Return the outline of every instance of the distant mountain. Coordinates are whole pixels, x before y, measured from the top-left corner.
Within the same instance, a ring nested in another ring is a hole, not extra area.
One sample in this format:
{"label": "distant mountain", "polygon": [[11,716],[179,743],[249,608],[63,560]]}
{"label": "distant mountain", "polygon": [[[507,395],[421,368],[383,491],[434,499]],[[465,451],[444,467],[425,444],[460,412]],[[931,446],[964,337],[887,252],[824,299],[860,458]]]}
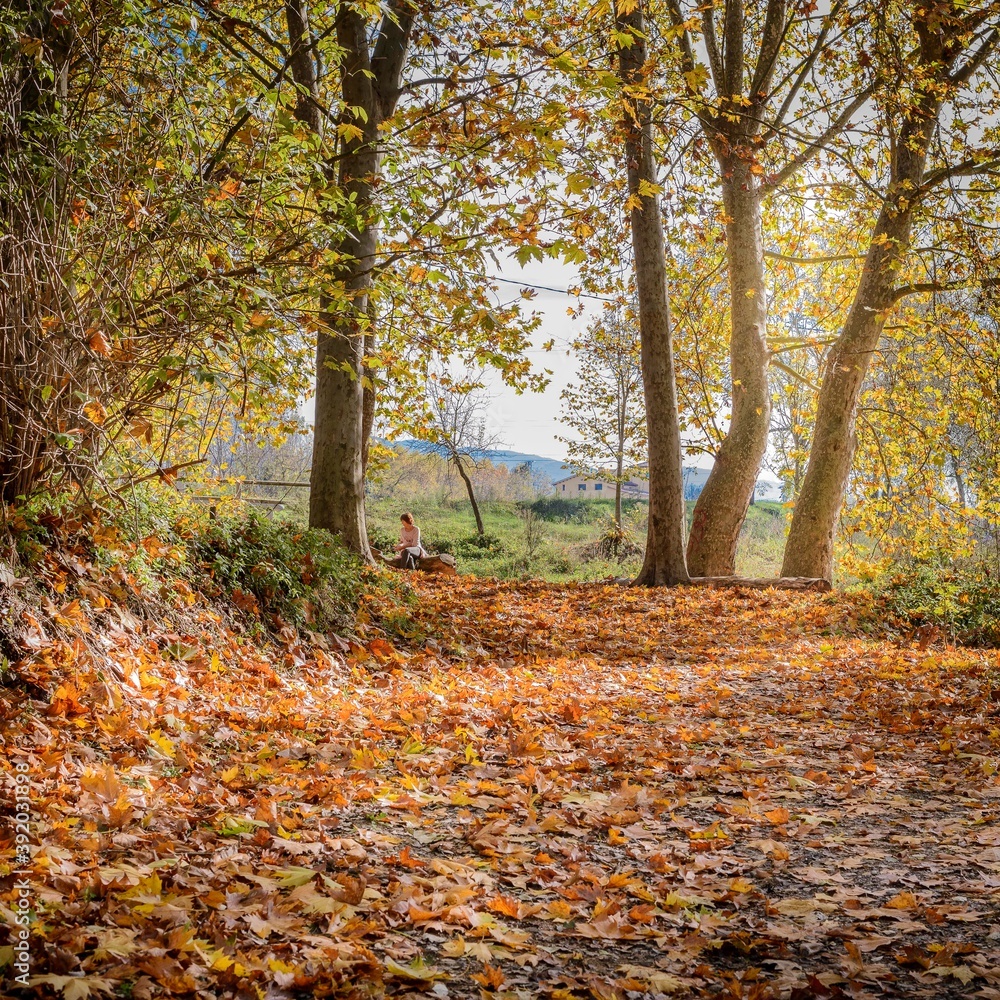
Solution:
{"label": "distant mountain", "polygon": [[[526,463],[530,466],[533,472],[540,473],[553,481],[569,474],[569,469],[562,461],[537,455],[505,449],[492,449],[479,453],[474,453],[473,457],[489,459],[495,464],[502,464],[511,469]],[[397,446],[422,453],[430,453],[439,450],[433,443],[409,439],[393,442]]]}
{"label": "distant mountain", "polygon": [[[475,458],[484,458],[512,469],[527,463],[534,473],[540,473],[553,482],[572,474],[572,469],[563,461],[532,454],[505,449],[491,449],[474,455]],[[710,469],[694,466],[685,466],[683,470],[685,499],[692,500],[699,496],[708,478]],[[759,479],[757,485],[757,499],[780,500],[780,485],[774,481]],[[430,442],[408,439],[392,443],[398,446],[422,453],[432,453],[438,448]]]}
{"label": "distant mountain", "polygon": [[[690,500],[697,499],[704,487],[711,469],[685,466],[683,470],[685,499]],[[760,500],[777,501],[781,499],[781,489],[780,484],[772,480],[758,478],[756,485],[755,499]]]}

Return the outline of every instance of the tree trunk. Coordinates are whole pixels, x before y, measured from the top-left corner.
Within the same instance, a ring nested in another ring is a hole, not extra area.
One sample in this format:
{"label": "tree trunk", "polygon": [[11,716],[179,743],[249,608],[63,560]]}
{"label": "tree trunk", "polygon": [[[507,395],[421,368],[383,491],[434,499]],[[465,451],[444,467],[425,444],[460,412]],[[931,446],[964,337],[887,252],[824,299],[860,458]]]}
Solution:
{"label": "tree trunk", "polygon": [[629,194],[632,205],[630,216],[640,323],[641,359],[647,417],[649,457],[649,513],[645,559],[634,585],[671,586],[688,580],[684,549],[684,512],[681,445],[674,368],[662,222],[656,189],[657,173],[653,154],[651,108],[643,77],[647,56],[642,10],[638,4],[626,13],[616,2],[615,18],[618,34],[631,36],[631,45],[620,48],[618,72],[624,91],[625,116],[623,121]]}
{"label": "tree trunk", "polygon": [[477,528],[477,532],[480,537],[485,536],[485,530],[479,506],[476,499],[473,484],[465,469],[460,457],[455,455],[452,460],[465,484],[475,518]]}
{"label": "tree trunk", "polygon": [[[371,281],[378,241],[374,195],[380,168],[379,126],[392,114],[400,93],[399,85],[416,10],[411,0],[391,0],[370,52],[366,19],[353,6],[341,5],[336,16],[336,37],[341,50],[341,98],[362,135],[343,137],[340,145],[338,183],[353,208],[352,230],[337,250],[342,262],[331,277],[344,291],[344,298],[321,302],[321,330],[318,336],[314,439],[309,524],[338,534],[348,547],[370,562],[364,507],[364,468],[366,460],[366,428],[363,374]],[[305,0],[286,0],[285,7],[291,52],[290,67],[300,95],[295,115],[321,135],[323,122],[317,101],[319,70],[314,53]]]}
{"label": "tree trunk", "polygon": [[731,314],[730,366],[732,385],[732,413],[729,428],[715,459],[710,475],[695,505],[687,553],[688,572],[696,576],[724,576],[733,574],[739,534],[753,496],[757,477],[767,446],[771,403],[767,377],[769,357],[766,342],[767,303],[764,266],[761,213],[761,192],[758,178],[750,168],[755,164],[751,153],[738,149],[719,156],[723,174],[723,193],[727,222],[727,252],[730,280]]}
{"label": "tree trunk", "polygon": [[617,469],[617,476],[615,484],[615,523],[620,529],[622,522],[622,461],[619,457]]}
{"label": "tree trunk", "polygon": [[692,577],[689,581],[690,585],[714,589],[772,589],[805,591],[822,593],[829,592],[832,588],[830,582],[823,578],[784,577],[778,578],[746,578],[734,576],[714,577]]}
{"label": "tree trunk", "polygon": [[357,298],[335,311],[325,308],[320,315],[324,328],[318,336],[313,455],[310,482],[309,524],[336,533],[347,546],[367,561],[372,560],[367,537],[364,502],[363,456],[364,448],[363,389],[362,377],[364,335],[358,317],[365,316],[369,267],[375,251],[376,237],[373,227],[368,227],[348,252],[347,273],[342,279],[345,290]]}
{"label": "tree trunk", "polygon": [[900,134],[893,157],[890,186],[878,218],[855,296],[844,326],[829,355],[819,397],[812,444],[801,492],[796,500],[782,564],[782,576],[820,577],[832,581],[836,526],[848,484],[856,444],[855,431],[856,412],[866,373],[895,297],[894,288],[897,272],[910,244],[915,191],[919,189],[940,106],[938,101],[928,100],[912,111]]}
{"label": "tree trunk", "polygon": [[[452,555],[445,553],[441,554],[433,554],[422,557],[417,561],[416,570],[434,575],[457,576],[456,560]],[[400,569],[406,568],[402,557],[398,556],[392,559],[383,558],[384,564],[393,568]]]}
{"label": "tree trunk", "polygon": [[960,503],[963,509],[968,507],[964,478],[960,468],[957,456],[953,454],[951,456],[952,473],[955,481]]}
{"label": "tree trunk", "polygon": [[[366,366],[364,369],[365,379],[363,387],[362,424],[362,477],[366,480],[369,461],[371,438],[374,422],[377,399],[377,394],[375,384],[375,371]],[[369,296],[369,330],[364,339],[364,349],[367,358],[374,350],[375,342],[374,334],[370,331],[375,319],[371,296]]]}

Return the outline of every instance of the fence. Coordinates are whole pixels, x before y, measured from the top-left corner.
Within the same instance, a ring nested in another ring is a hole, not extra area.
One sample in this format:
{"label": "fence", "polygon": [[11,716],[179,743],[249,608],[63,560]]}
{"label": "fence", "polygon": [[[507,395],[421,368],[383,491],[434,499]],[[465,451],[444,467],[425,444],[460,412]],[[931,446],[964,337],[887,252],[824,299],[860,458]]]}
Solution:
{"label": "fence", "polygon": [[[263,508],[272,512],[284,509],[291,492],[296,489],[309,489],[310,483],[300,482],[244,479],[228,482],[221,480],[202,480],[184,479],[181,483],[204,486],[213,485],[220,487],[231,487],[234,492],[204,493],[190,493],[192,499],[201,502],[211,502],[226,499],[236,499],[254,506]],[[245,487],[254,488],[255,494],[245,493]]]}

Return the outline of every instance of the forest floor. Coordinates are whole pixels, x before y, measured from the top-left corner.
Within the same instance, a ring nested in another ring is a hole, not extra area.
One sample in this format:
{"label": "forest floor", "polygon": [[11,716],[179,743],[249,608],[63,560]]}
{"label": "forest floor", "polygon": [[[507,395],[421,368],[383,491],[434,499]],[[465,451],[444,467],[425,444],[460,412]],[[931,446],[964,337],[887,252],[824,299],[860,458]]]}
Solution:
{"label": "forest floor", "polygon": [[[75,640],[43,641],[21,671],[20,701],[8,691],[3,734],[10,760],[32,774],[31,995],[278,998],[302,996],[555,998],[704,997],[1000,997],[1000,662],[996,653],[874,640],[855,635],[850,605],[837,595],[697,590],[658,592],[592,584],[506,583],[460,578],[412,581],[420,600],[406,609],[411,639],[394,646],[373,626],[399,609],[374,605],[363,612],[358,640],[319,651],[290,636],[279,654],[229,632],[208,610],[173,634],[116,610]],[[0,925],[13,933],[14,874],[0,881]],[[13,858],[13,827],[0,845]]]}

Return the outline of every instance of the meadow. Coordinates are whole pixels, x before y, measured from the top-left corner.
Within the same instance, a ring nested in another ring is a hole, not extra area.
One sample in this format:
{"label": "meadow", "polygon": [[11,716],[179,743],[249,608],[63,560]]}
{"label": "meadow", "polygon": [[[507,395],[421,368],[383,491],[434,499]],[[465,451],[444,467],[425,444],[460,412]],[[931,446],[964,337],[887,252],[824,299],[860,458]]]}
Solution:
{"label": "meadow", "polygon": [[[372,548],[390,554],[399,537],[399,515],[409,510],[421,528],[423,545],[429,551],[455,555],[460,573],[511,580],[536,578],[551,581],[589,581],[632,576],[639,571],[647,527],[648,506],[644,500],[624,499],[622,530],[615,531],[613,499],[555,497],[547,481],[532,481],[529,471],[481,462],[472,473],[486,533],[478,536],[471,505],[461,481],[446,462],[437,455],[386,450],[369,481],[366,511],[369,538]],[[751,505],[741,534],[736,573],[751,577],[778,576],[787,524],[787,508],[779,502],[761,501]],[[268,512],[274,519],[306,524],[308,513],[308,490],[252,487],[252,493],[280,501],[281,507]],[[686,504],[689,524],[694,505],[693,499]]]}
{"label": "meadow", "polygon": [[[368,507],[369,536],[376,547],[389,551],[398,536],[399,513],[410,509],[421,528],[425,546],[429,551],[448,552],[456,556],[460,573],[509,579],[536,578],[551,581],[585,581],[632,576],[639,570],[646,529],[647,503],[630,499],[624,503],[622,554],[617,558],[610,554],[613,525],[613,502],[609,500],[560,498],[543,496],[531,501],[497,501],[481,505],[487,535],[479,537],[468,501],[410,498],[406,508],[394,499],[374,500]],[[785,509],[781,503],[761,502],[751,506],[741,537],[736,572],[746,576],[778,576],[785,531]],[[688,518],[695,504],[688,502]]]}

